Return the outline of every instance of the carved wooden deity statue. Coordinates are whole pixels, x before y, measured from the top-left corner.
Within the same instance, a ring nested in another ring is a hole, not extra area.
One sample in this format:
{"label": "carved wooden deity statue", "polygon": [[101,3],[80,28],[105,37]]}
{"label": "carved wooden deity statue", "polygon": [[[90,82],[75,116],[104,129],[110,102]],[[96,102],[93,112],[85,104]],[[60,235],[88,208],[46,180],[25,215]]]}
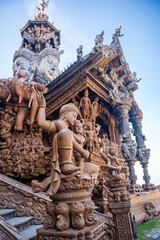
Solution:
{"label": "carved wooden deity statue", "polygon": [[119,162],[117,156],[117,151],[116,147],[114,143],[111,143],[111,145],[109,149],[109,153],[107,154],[103,152],[101,153],[102,157],[105,161],[107,164],[109,171],[109,177],[110,181],[114,180],[118,180],[125,179],[125,174],[121,172],[122,167]]}
{"label": "carved wooden deity statue", "polygon": [[[51,216],[55,214],[55,227],[60,231],[68,229],[71,224],[74,229],[82,229],[86,226],[91,226],[95,225],[97,221],[95,215],[92,221],[88,222],[88,214],[94,215],[94,204],[91,200],[91,192],[99,171],[99,167],[97,165],[87,162],[83,162],[84,159],[89,157],[89,152],[83,148],[83,146],[85,139],[82,134],[83,128],[82,123],[76,120],[79,111],[73,103],[66,104],[61,107],[58,120],[50,121],[45,118],[45,100],[43,96],[39,94],[38,98],[39,108],[37,118],[38,125],[44,130],[53,135],[51,169],[51,176],[44,179],[44,181],[40,183],[36,180],[32,181],[32,188],[34,192],[45,191],[51,198],[55,207],[51,214],[51,207],[48,207],[47,213]],[[67,223],[67,225],[59,224],[59,214]],[[69,129],[69,127],[73,127],[75,124],[75,132]],[[49,228],[46,220],[44,224],[45,228]],[[61,213],[57,213],[59,206],[61,209]],[[70,211],[71,213],[71,221],[69,215]],[[78,163],[75,161],[78,160]]]}

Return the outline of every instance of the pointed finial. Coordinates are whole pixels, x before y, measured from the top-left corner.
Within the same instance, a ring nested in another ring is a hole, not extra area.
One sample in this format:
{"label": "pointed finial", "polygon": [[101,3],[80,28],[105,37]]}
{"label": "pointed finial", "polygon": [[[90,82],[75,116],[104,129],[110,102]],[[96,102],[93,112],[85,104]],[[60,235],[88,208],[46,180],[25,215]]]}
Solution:
{"label": "pointed finial", "polygon": [[42,0],[42,3],[40,3],[41,7],[39,8],[38,6],[37,9],[39,10],[38,15],[40,14],[44,14],[44,9],[48,6],[49,0],[47,0],[45,3],[45,0]]}
{"label": "pointed finial", "polygon": [[38,11],[39,9],[38,15],[39,16],[35,17],[35,20],[48,20],[48,16],[44,13],[44,9],[48,6],[49,0],[45,1],[46,0],[42,0],[42,3],[40,3],[40,7],[37,7]]}

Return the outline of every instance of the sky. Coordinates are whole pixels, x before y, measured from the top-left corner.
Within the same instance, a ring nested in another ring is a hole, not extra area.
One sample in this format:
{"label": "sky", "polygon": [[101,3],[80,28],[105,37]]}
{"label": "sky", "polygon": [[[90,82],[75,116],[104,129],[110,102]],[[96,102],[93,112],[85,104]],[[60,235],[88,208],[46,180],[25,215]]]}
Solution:
{"label": "sky", "polygon": [[[119,24],[121,24],[124,35],[120,40],[126,60],[129,64],[131,72],[135,71],[141,80],[138,84],[139,88],[135,93],[135,98],[139,106],[143,113],[143,132],[147,139],[146,146],[151,149],[151,156],[149,162],[149,173],[151,177],[151,182],[156,185],[160,184],[160,94],[160,72],[160,46],[159,42],[160,38],[160,0],[95,0],[50,0],[48,7],[46,9],[46,13],[49,17],[49,22],[54,22],[54,26],[61,31],[61,50],[64,50],[64,54],[61,55],[61,61],[59,67],[61,71],[76,60],[76,49],[82,44],[84,55],[90,52],[94,46],[94,42],[96,35],[101,33],[104,29],[104,44],[110,44],[112,40],[112,36]],[[12,67],[13,55],[19,47],[21,43],[21,37],[20,30],[29,20],[34,20],[34,17],[37,13],[40,0],[0,0],[0,27],[1,31],[0,44],[0,78],[7,78],[13,76]],[[144,184],[142,168],[138,162],[136,164],[136,173],[138,177],[137,183]]]}

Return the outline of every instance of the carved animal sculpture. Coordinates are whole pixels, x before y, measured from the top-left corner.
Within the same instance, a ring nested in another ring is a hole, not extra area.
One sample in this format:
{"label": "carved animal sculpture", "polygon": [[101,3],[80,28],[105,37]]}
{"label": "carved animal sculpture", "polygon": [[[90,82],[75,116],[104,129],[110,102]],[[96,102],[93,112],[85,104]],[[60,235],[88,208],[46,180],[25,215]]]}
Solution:
{"label": "carved animal sculpture", "polygon": [[[28,83],[25,80],[26,74],[19,72],[18,76],[14,76],[12,80],[11,87],[11,93],[14,100],[15,101],[19,103],[17,116],[15,126],[15,130],[22,130],[23,128],[23,122],[28,112],[28,108],[30,108],[31,108],[30,113],[30,119],[26,121],[28,125],[33,125],[35,118],[36,112],[37,114],[38,104],[36,94],[39,93],[46,93],[48,89],[42,84],[34,82]],[[27,104],[28,102],[28,107],[27,106],[26,102]]]}
{"label": "carved animal sculpture", "polygon": [[97,222],[97,217],[95,213],[95,207],[93,202],[92,201],[89,201],[85,202],[85,210],[84,214],[85,224],[87,226],[91,226],[96,224]]}

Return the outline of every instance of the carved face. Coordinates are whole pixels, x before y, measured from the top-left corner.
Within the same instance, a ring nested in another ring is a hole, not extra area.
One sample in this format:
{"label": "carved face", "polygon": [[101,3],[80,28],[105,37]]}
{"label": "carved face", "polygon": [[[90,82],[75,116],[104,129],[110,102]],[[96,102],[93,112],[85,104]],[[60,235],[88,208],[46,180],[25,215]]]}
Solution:
{"label": "carved face", "polygon": [[25,76],[30,74],[30,62],[26,59],[22,57],[18,57],[15,61],[13,65],[13,71],[17,72],[15,73],[17,74],[21,74],[19,75]]}
{"label": "carved face", "polygon": [[79,121],[77,122],[76,122],[74,126],[75,130],[75,133],[82,133],[83,129],[83,126],[81,122]]}
{"label": "carved face", "polygon": [[69,124],[69,125],[73,126],[75,123],[77,117],[77,113],[73,111],[69,111],[68,113],[67,111],[67,121]]}
{"label": "carved face", "polygon": [[111,155],[115,155],[116,153],[116,148],[110,148],[109,152],[110,152]]}
{"label": "carved face", "polygon": [[92,130],[92,124],[90,123],[88,123],[87,128],[88,130]]}
{"label": "carved face", "polygon": [[51,55],[50,55],[43,57],[39,64],[38,69],[41,75],[46,78],[50,80],[52,80],[56,78],[56,76],[57,78],[59,74],[58,65],[58,60],[55,56]]}

